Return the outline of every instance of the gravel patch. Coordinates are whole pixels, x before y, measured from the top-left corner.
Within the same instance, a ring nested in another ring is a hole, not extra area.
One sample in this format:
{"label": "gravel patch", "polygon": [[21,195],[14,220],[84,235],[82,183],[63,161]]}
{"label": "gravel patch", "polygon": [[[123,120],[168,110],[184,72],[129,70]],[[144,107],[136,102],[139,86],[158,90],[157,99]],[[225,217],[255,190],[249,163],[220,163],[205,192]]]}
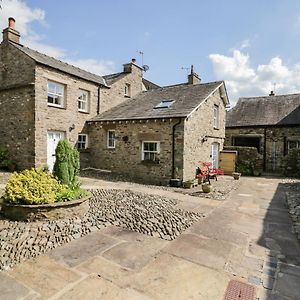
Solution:
{"label": "gravel patch", "polygon": [[172,199],[151,195],[129,191],[113,190],[91,190],[94,196],[89,202],[89,211],[87,215],[82,218],[63,219],[55,221],[35,222],[17,222],[0,219],[0,270],[6,270],[27,259],[32,258],[87,234],[112,224],[118,226],[125,227],[135,231],[168,240],[173,240],[196,221],[203,217],[203,215],[181,210],[174,207],[178,201]]}
{"label": "gravel patch", "polygon": [[114,182],[124,182],[129,186],[133,185],[137,185],[147,187],[152,189],[156,189],[170,191],[190,195],[190,196],[201,197],[218,200],[225,200],[231,191],[235,190],[238,188],[240,181],[238,180],[234,180],[232,176],[219,176],[217,181],[213,179],[210,181],[213,187],[213,191],[209,193],[203,193],[201,185],[190,189],[180,188],[176,188],[168,186],[147,185],[142,183],[134,182],[134,179],[126,177],[122,175],[114,173],[101,170],[93,169],[86,169],[81,172],[81,176],[86,177],[92,178],[96,178],[107,181]]}

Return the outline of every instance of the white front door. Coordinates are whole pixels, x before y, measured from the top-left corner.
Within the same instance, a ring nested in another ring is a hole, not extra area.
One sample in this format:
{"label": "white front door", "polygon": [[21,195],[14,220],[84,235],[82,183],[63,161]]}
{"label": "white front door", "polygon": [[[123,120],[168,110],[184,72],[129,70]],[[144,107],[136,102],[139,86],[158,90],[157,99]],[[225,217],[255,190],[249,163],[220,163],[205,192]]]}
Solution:
{"label": "white front door", "polygon": [[55,156],[55,152],[57,145],[60,140],[64,139],[65,135],[64,132],[54,131],[48,131],[47,134],[47,164],[50,172],[51,171],[52,172],[56,158]]}
{"label": "white front door", "polygon": [[211,153],[212,163],[213,168],[218,168],[219,166],[219,144],[217,143],[212,143],[211,149]]}

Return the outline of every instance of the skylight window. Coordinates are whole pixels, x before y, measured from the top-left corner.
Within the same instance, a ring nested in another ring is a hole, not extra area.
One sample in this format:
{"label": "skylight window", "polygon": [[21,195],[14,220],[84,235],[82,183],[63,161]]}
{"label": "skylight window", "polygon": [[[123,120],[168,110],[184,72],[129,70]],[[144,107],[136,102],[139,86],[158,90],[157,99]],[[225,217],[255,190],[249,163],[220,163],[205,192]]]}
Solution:
{"label": "skylight window", "polygon": [[154,107],[156,109],[165,108],[169,108],[174,102],[174,100],[162,100],[159,104]]}

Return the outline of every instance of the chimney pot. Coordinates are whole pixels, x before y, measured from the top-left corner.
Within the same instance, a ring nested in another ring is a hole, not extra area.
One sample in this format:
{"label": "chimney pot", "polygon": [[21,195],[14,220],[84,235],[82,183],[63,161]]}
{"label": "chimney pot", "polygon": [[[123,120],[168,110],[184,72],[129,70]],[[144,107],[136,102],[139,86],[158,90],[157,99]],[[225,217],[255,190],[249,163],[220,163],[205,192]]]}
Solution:
{"label": "chimney pot", "polygon": [[269,95],[270,96],[275,96],[275,95],[274,91],[271,91]]}
{"label": "chimney pot", "polygon": [[136,59],[134,58],[132,58],[132,63],[136,63]]}
{"label": "chimney pot", "polygon": [[13,17],[9,17],[8,20],[8,27],[12,29],[15,29],[15,19]]}

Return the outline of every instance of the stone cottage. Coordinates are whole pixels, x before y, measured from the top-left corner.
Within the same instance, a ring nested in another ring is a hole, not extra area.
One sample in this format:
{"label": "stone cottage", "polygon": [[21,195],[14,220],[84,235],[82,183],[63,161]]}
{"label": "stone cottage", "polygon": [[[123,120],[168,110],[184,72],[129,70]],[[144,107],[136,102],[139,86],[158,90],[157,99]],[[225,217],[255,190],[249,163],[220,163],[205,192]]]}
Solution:
{"label": "stone cottage", "polygon": [[59,139],[66,138],[74,144],[77,143],[78,147],[82,152],[82,158],[83,166],[87,159],[85,151],[89,144],[88,135],[86,131],[86,121],[97,115],[97,114],[131,98],[146,88],[143,82],[141,67],[137,66],[134,61],[124,65],[124,71],[117,74],[106,76],[106,79],[35,51],[20,44],[20,34],[15,28],[15,20],[10,18],[8,27],[3,32],[3,40],[0,46],[0,129],[1,145],[5,145],[20,168],[36,167],[48,165],[51,170],[55,160],[55,149]]}
{"label": "stone cottage", "polygon": [[140,93],[134,98],[98,115],[89,121],[89,136],[92,141],[89,148],[90,166],[103,169],[108,169],[147,182],[157,184],[166,184],[172,178],[178,178],[184,181],[195,178],[196,166],[199,161],[212,161],[215,167],[218,167],[218,160],[219,152],[222,148],[225,135],[225,108],[229,103],[224,82],[201,83],[198,75],[193,72],[189,75],[189,83],[163,87]]}
{"label": "stone cottage", "polygon": [[269,96],[263,97],[240,98],[236,106],[227,113],[226,128],[226,137],[225,146],[245,146],[257,148],[258,152],[263,155],[263,161],[264,171],[277,173],[281,172],[282,162],[285,155],[293,148],[300,148],[300,94],[280,95],[276,96],[271,92]]}
{"label": "stone cottage", "polygon": [[134,59],[129,63],[123,65],[123,71],[105,76],[98,76],[28,48],[20,43],[20,34],[15,28],[15,19],[9,18],[9,27],[3,30],[3,40],[0,45],[0,144],[7,147],[20,168],[47,166],[52,170],[55,160],[55,151],[58,141],[65,138],[79,148],[82,166],[108,169],[150,182],[163,184],[175,177],[184,180],[194,179],[197,161],[211,161],[218,167],[218,155],[223,146],[225,135],[225,106],[229,103],[224,82],[200,83],[200,79],[192,69],[187,83],[166,87],[161,87],[143,78],[143,70]]}

